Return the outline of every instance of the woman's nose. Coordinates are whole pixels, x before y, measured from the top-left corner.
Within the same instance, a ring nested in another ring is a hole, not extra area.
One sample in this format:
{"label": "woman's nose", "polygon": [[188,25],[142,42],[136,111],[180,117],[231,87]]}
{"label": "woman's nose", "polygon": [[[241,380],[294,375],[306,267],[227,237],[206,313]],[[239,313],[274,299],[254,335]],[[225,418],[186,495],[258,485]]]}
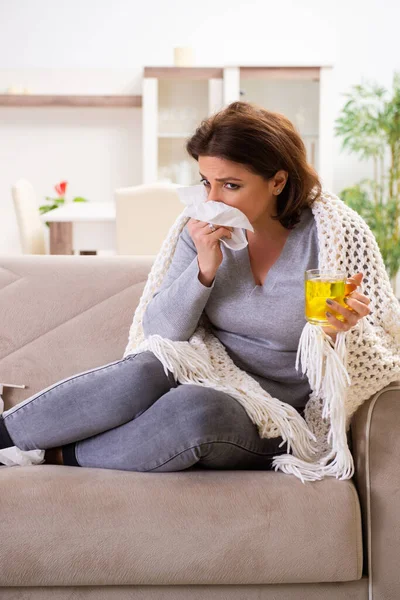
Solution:
{"label": "woman's nose", "polygon": [[216,189],[210,189],[209,193],[208,194],[207,200],[210,201],[220,202],[221,200],[219,197],[219,191]]}

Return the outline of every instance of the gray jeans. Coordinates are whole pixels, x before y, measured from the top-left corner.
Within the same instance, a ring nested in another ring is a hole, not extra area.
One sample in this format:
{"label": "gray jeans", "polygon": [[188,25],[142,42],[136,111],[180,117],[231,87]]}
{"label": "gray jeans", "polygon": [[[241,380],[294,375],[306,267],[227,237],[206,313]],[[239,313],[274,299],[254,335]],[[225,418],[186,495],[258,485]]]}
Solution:
{"label": "gray jeans", "polygon": [[4,424],[14,444],[22,450],[45,449],[63,446],[64,464],[79,466],[150,472],[178,471],[190,468],[233,469],[270,469],[273,456],[287,451],[286,443],[279,448],[282,438],[260,438],[257,428],[252,422],[241,404],[234,398],[226,393],[202,386],[176,383],[171,373],[165,374],[162,364],[153,353],[147,351],[77,374],[53,384],[3,413]]}

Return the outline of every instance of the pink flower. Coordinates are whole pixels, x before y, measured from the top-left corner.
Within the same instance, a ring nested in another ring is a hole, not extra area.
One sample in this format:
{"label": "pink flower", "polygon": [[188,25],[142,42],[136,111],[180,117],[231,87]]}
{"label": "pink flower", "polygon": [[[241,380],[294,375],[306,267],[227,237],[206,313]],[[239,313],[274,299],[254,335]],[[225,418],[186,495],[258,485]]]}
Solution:
{"label": "pink flower", "polygon": [[55,189],[57,193],[60,197],[63,197],[65,194],[68,182],[67,181],[63,181],[61,182],[55,186]]}

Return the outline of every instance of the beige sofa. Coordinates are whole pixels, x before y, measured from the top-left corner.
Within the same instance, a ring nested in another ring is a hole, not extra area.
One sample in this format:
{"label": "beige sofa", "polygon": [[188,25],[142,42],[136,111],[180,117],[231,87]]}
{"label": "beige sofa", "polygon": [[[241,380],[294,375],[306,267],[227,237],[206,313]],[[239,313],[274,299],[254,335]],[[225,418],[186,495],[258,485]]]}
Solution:
{"label": "beige sofa", "polygon": [[[113,600],[201,600],[362,600],[398,600],[400,596],[400,434],[400,383],[395,383],[370,398],[357,413],[351,427],[357,475],[355,481],[326,480],[304,485],[294,477],[271,471],[215,471],[197,469],[168,473],[149,473],[46,465],[0,468],[0,596],[1,600],[91,598]],[[28,256],[0,257],[0,382],[26,384],[26,389],[5,389],[4,399],[6,409],[61,379],[122,357],[132,317],[151,265],[152,257]]]}

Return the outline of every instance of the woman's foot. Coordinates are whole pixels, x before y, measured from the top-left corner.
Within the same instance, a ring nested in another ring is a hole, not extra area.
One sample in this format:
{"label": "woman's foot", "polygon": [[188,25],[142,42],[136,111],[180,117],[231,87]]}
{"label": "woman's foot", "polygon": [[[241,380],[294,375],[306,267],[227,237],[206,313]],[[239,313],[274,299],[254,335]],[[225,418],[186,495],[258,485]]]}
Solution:
{"label": "woman's foot", "polygon": [[55,464],[61,465],[65,464],[63,462],[62,449],[63,448],[59,447],[57,448],[53,448],[45,450],[44,464]]}

